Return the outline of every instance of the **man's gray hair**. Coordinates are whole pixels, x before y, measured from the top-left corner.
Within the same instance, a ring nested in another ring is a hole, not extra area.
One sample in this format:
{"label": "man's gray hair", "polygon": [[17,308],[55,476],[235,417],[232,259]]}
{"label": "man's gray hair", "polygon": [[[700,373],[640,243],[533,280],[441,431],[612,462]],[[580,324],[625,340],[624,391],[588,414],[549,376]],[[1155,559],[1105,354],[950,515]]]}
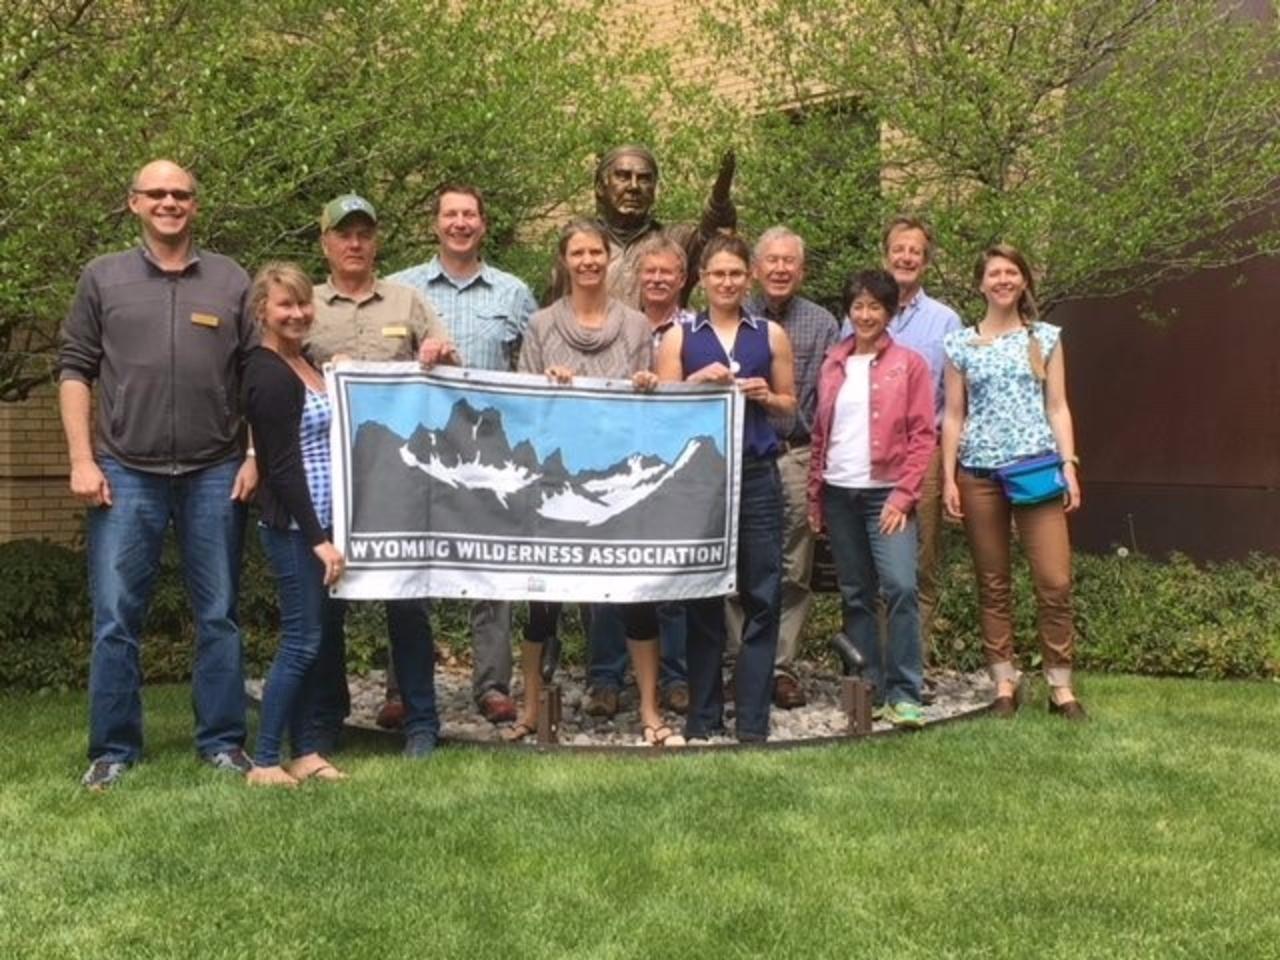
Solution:
{"label": "man's gray hair", "polygon": [[634,261],[637,265],[641,264],[646,257],[657,255],[669,255],[675,257],[679,263],[683,272],[688,273],[688,255],[685,248],[664,231],[660,231],[651,235],[644,240],[635,248]]}
{"label": "man's gray hair", "polygon": [[798,246],[801,264],[805,263],[806,253],[805,242],[800,235],[783,225],[775,225],[765,230],[758,239],[753,250],[753,261],[759,262],[766,247],[775,242],[782,241],[794,241]]}

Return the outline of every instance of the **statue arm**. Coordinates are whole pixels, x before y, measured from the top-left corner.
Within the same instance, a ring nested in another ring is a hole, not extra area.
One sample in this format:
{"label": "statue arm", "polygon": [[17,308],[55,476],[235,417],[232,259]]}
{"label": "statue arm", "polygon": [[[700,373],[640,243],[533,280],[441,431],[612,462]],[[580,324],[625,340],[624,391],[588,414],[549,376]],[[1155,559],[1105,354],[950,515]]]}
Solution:
{"label": "statue arm", "polygon": [[732,148],[724,153],[707,205],[704,210],[698,231],[699,239],[704,242],[721,230],[733,231],[737,224],[737,212],[731,198],[731,189],[736,170],[736,153]]}

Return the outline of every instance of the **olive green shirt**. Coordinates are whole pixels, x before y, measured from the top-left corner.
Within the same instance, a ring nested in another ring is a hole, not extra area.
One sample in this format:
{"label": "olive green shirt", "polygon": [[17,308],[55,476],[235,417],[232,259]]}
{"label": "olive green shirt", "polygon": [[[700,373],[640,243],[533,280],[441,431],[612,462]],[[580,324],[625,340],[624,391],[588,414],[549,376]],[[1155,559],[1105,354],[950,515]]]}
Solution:
{"label": "olive green shirt", "polygon": [[319,285],[314,290],[315,320],[307,343],[313,361],[319,364],[327,362],[337,353],[345,354],[355,361],[412,361],[417,359],[419,345],[425,339],[449,340],[449,335],[434,309],[413,288],[377,279],[371,293],[359,302],[337,291],[329,280]]}

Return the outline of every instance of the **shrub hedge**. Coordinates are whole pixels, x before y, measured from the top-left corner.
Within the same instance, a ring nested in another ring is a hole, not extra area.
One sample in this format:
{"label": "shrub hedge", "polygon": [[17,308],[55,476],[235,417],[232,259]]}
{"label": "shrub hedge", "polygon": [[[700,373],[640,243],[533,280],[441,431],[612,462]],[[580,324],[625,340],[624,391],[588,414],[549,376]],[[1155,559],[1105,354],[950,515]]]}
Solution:
{"label": "shrub hedge", "polygon": [[[1089,670],[1215,678],[1280,678],[1280,559],[1255,556],[1242,563],[1199,565],[1176,555],[1165,561],[1119,553],[1102,556],[1078,554],[1074,561],[1079,666]],[[82,551],[28,539],[0,545],[0,688],[57,691],[86,685],[91,619]],[[191,673],[192,629],[175,548],[168,543],[142,643],[143,672],[149,682],[182,680]],[[959,533],[948,528],[934,643],[935,663],[972,670],[982,663],[972,568]],[[274,651],[278,622],[273,580],[253,532],[246,540],[240,603],[247,671],[263,673]],[[348,617],[348,663],[354,673],[385,663],[385,625],[381,603],[355,604]],[[1034,639],[1034,606],[1025,564],[1016,562],[1017,642],[1026,666],[1038,665]],[[464,653],[468,644],[467,608],[463,603],[444,601],[435,604],[436,638],[446,654]],[[810,620],[804,653],[813,658],[828,659],[827,639],[839,628],[839,604],[833,595],[821,595]],[[573,620],[566,624],[566,659],[580,659],[583,640]]]}

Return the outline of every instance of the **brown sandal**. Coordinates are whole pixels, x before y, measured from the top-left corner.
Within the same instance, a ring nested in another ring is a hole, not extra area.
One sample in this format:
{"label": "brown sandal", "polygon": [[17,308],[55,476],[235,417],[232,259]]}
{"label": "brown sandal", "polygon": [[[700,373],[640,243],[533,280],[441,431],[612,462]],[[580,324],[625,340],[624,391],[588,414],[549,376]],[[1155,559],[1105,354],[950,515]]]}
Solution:
{"label": "brown sandal", "polygon": [[677,733],[667,724],[663,723],[656,727],[648,725],[643,726],[643,741],[644,745],[658,748],[668,746],[672,747],[685,746],[686,742],[685,738]]}
{"label": "brown sandal", "polygon": [[516,743],[524,740],[530,736],[536,734],[537,730],[536,726],[521,720],[516,722],[510,727],[504,729],[501,733],[502,739],[508,743]]}
{"label": "brown sandal", "polygon": [[337,782],[347,780],[349,776],[327,761],[324,761],[303,772],[298,772],[296,762],[285,767],[286,772],[300,783],[312,780],[324,782]]}

